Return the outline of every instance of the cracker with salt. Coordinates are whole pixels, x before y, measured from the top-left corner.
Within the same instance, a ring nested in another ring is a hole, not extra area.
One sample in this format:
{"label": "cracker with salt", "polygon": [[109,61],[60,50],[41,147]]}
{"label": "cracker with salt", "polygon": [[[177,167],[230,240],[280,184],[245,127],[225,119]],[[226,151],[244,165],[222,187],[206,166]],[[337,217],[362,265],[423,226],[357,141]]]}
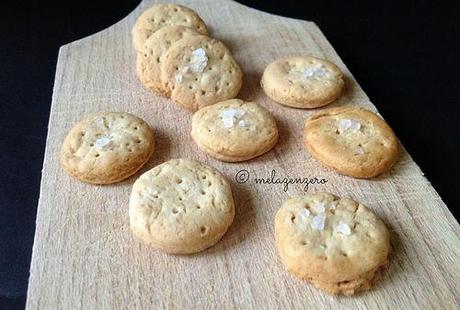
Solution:
{"label": "cracker with salt", "polygon": [[230,185],[222,174],[215,169],[202,163],[186,159],[172,159],[158,166],[143,174],[134,184],[130,198],[129,209],[130,226],[135,236],[150,245],[167,253],[182,254],[189,254],[201,251],[213,245],[221,239],[233,221],[235,210]]}
{"label": "cracker with salt", "polygon": [[154,150],[154,133],[147,123],[132,114],[119,112],[101,112],[92,114],[75,125],[70,131],[65,139],[61,149],[61,164],[66,172],[84,182],[99,184],[114,183],[123,180],[135,173],[147,162]]}
{"label": "cracker with salt", "polygon": [[358,107],[343,107],[327,109],[317,113],[306,121],[304,132],[304,143],[310,154],[324,164],[343,174],[359,178],[370,178],[381,174],[389,170],[395,163],[399,156],[399,143],[393,131],[387,123],[373,112]]}
{"label": "cracker with salt", "polygon": [[161,78],[166,90],[168,89],[172,100],[186,108],[195,111],[203,107],[222,101],[233,98],[237,95],[241,87],[242,81],[242,73],[240,68],[228,49],[223,43],[215,39],[205,36],[199,35],[182,39],[173,44],[164,56],[164,60],[161,66]]}
{"label": "cracker with salt", "polygon": [[336,65],[326,60],[308,56],[297,56],[295,57],[288,57],[277,60],[266,67],[261,80],[261,85],[267,95],[276,102],[289,106],[299,108],[314,108],[323,106],[332,102],[341,96],[344,86],[343,74]]}
{"label": "cracker with salt", "polygon": [[275,119],[267,109],[253,102],[247,102],[237,99],[231,99],[201,109],[193,114],[191,135],[200,149],[212,156],[220,160],[230,162],[235,162],[247,160],[263,154],[269,151],[276,143],[278,139],[278,131]]}
{"label": "cracker with salt", "polygon": [[384,223],[371,211],[365,206],[347,198],[341,198],[328,193],[316,193],[288,199],[278,211],[275,220],[275,232],[277,245],[281,259],[287,270],[294,275],[310,282],[317,287],[329,293],[351,295],[359,291],[368,289],[380,278],[382,270],[387,263],[390,246],[389,232]]}

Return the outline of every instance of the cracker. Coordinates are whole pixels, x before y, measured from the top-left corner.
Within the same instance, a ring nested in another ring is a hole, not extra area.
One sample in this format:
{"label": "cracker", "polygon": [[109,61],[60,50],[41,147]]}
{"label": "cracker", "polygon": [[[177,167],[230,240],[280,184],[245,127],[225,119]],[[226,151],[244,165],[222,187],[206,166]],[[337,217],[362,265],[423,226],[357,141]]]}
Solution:
{"label": "cracker", "polygon": [[133,45],[137,51],[141,51],[146,40],[155,32],[165,26],[178,25],[186,26],[194,29],[201,34],[207,35],[208,31],[204,21],[200,18],[198,14],[191,9],[177,4],[157,4],[144,11],[138,18],[132,30]]}
{"label": "cracker", "polygon": [[268,65],[263,74],[261,81],[261,85],[267,95],[276,102],[289,106],[299,108],[317,108],[329,104],[341,96],[344,86],[343,74],[336,65],[326,60],[308,56],[298,56],[296,57],[289,57],[280,59]]}
{"label": "cracker", "polygon": [[130,199],[129,212],[130,226],[135,236],[150,245],[165,252],[175,254],[189,254],[201,251],[215,244],[225,233],[233,221],[235,212],[233,199],[230,186],[225,177],[215,169],[196,161],[185,159],[173,159],[158,166],[143,174],[134,184]]}
{"label": "cracker", "polygon": [[106,184],[118,182],[130,176],[140,169],[149,159],[154,149],[154,135],[152,129],[141,119],[129,113],[115,112],[100,112],[91,115],[81,121],[72,128],[65,139],[61,149],[61,164],[66,172],[84,182],[99,184]]}
{"label": "cracker", "polygon": [[304,142],[310,153],[322,163],[334,169],[340,173],[358,178],[370,178],[381,174],[389,170],[395,163],[399,156],[399,143],[393,131],[385,121],[375,114],[365,109],[354,107],[342,107],[324,110],[316,114],[306,121],[304,132]]}
{"label": "cracker", "polygon": [[182,39],[173,44],[164,56],[164,61],[161,66],[162,76],[162,81],[166,88],[170,90],[170,95],[172,100],[186,108],[195,111],[203,107],[222,101],[233,98],[237,95],[241,87],[242,81],[242,73],[239,66],[223,43],[215,39],[200,35]]}
{"label": "cracker", "polygon": [[275,119],[267,109],[253,102],[247,102],[237,99],[231,99],[201,109],[193,115],[191,135],[201,150],[222,161],[233,162],[244,161],[258,156],[269,151],[276,143],[278,139],[278,131]]}
{"label": "cracker", "polygon": [[288,199],[276,214],[275,223],[275,232],[277,245],[281,259],[287,270],[294,275],[310,282],[317,287],[329,293],[351,295],[359,291],[368,289],[379,279],[382,270],[387,263],[390,246],[390,239],[388,230],[383,222],[365,206],[347,198],[341,198],[328,193],[316,193]]}

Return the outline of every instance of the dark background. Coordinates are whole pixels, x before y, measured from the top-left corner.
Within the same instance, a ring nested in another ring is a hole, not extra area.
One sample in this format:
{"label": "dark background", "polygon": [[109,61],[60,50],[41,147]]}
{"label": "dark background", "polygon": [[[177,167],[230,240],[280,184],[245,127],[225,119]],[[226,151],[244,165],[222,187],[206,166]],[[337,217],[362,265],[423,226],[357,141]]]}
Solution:
{"label": "dark background", "polygon": [[[367,0],[355,5],[352,1],[239,1],[264,11],[316,22],[379,110],[394,129],[400,139],[458,220],[460,216],[458,184],[460,177],[457,162],[460,158],[459,111],[459,49],[456,43],[459,39],[458,1],[400,1],[369,4]],[[76,1],[36,1],[1,1],[0,8],[0,243],[0,309],[22,309],[24,305],[35,224],[36,211],[54,75],[59,46],[101,30],[121,19],[136,7],[140,0],[112,1],[108,0]]]}

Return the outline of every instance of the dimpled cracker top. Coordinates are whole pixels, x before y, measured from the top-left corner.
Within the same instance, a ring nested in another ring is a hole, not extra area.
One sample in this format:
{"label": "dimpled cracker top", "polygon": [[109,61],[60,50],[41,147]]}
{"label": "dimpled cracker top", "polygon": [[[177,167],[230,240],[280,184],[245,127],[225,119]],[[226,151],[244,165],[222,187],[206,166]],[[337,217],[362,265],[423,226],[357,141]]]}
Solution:
{"label": "dimpled cracker top", "polygon": [[389,239],[389,233],[384,223],[378,218],[366,207],[350,199],[338,197],[328,193],[317,193],[288,199],[276,214],[275,225],[276,238],[281,257],[287,269],[302,278],[311,281],[317,286],[333,293],[341,292],[350,294],[364,286],[368,286],[378,274],[378,269],[386,264],[390,246]]}
{"label": "dimpled cracker top", "polygon": [[200,33],[207,35],[208,31],[205,24],[198,14],[189,8],[180,5],[172,4],[157,4],[144,11],[138,18],[132,30],[133,44],[136,50],[141,51],[144,43],[152,34],[164,26],[177,25],[183,25],[194,29]]}
{"label": "dimpled cracker top", "polygon": [[134,184],[130,200],[129,209],[130,226],[134,234],[145,242],[168,253],[186,254],[198,252],[214,244],[221,238],[233,221],[235,210],[230,186],[227,181],[218,171],[213,168],[198,162],[186,159],[173,159],[158,166],[143,174]]}
{"label": "dimpled cracker top", "polygon": [[102,112],[93,114],[81,121],[72,128],[65,139],[61,149],[61,164],[67,173],[85,182],[100,184],[106,184],[120,181],[135,173],[150,157],[154,149],[154,135],[152,129],[141,119],[129,113],[113,112]]}
{"label": "dimpled cracker top", "polygon": [[162,75],[162,80],[166,88],[170,90],[171,99],[186,108],[195,111],[205,106],[213,104],[225,100],[233,98],[237,95],[241,87],[242,81],[242,73],[240,68],[225,45],[221,42],[215,39],[200,35],[182,39],[171,46],[164,56],[164,60],[161,67]]}
{"label": "dimpled cracker top", "polygon": [[249,159],[255,157],[264,153],[271,149],[277,141],[278,137],[278,129],[274,118],[268,110],[258,104],[251,102],[247,102],[237,99],[231,99],[201,109],[194,114],[192,121],[192,129],[191,134],[193,138],[202,149],[214,157],[226,161],[240,161]]}
{"label": "dimpled cracker top", "polygon": [[300,108],[314,108],[326,105],[338,98],[342,93],[344,85],[343,75],[339,68],[334,64],[326,60],[308,56],[298,56],[294,57],[288,57],[277,60],[266,67],[261,82],[262,87],[267,95],[273,100],[285,105]]}
{"label": "dimpled cracker top", "polygon": [[304,142],[311,154],[325,164],[344,174],[360,178],[369,178],[380,174],[388,170],[397,160],[399,153],[399,143],[394,133],[385,121],[373,113],[362,108],[350,107],[343,107],[325,110],[316,114],[306,121],[304,133]]}

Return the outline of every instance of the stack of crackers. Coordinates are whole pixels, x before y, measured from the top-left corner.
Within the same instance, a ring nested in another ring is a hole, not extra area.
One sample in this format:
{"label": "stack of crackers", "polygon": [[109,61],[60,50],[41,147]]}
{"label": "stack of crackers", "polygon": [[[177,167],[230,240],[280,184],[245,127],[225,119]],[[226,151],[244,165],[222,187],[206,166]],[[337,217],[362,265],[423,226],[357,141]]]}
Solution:
{"label": "stack of crackers", "polygon": [[175,102],[188,109],[195,111],[206,106],[235,97],[239,92],[242,82],[242,73],[239,66],[232,56],[228,48],[220,41],[208,36],[208,30],[202,19],[192,10],[179,5],[167,4],[161,4],[152,7],[144,12],[138,19],[132,30],[134,47],[138,51],[137,62],[137,75],[145,87],[155,92],[171,98]]}

